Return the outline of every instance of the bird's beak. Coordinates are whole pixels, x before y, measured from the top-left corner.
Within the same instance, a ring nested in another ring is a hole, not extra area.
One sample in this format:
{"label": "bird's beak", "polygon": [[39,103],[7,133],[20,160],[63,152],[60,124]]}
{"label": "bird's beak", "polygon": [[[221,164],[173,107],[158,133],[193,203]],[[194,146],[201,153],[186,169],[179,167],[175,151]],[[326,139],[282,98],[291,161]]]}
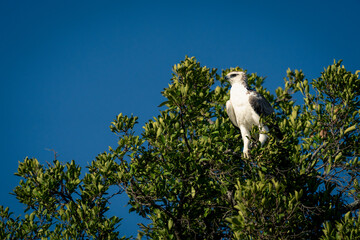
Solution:
{"label": "bird's beak", "polygon": [[230,77],[226,76],[223,78],[227,81],[230,79],[228,78]]}

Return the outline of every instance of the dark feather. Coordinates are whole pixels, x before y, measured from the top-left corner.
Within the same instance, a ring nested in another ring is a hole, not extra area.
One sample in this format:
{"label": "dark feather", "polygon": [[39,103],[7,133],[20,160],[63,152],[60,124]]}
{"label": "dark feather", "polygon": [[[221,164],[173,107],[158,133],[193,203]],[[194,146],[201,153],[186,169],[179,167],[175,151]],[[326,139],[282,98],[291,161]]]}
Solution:
{"label": "dark feather", "polygon": [[[257,114],[261,117],[265,117],[274,113],[274,110],[269,102],[259,93],[255,91],[251,90],[250,92],[251,94],[249,98],[249,102],[252,107]],[[277,124],[269,124],[268,127],[273,129],[274,134],[277,139],[281,140],[283,137],[283,135],[279,128]]]}
{"label": "dark feather", "polygon": [[249,102],[252,107],[258,115],[263,117],[272,114],[274,111],[272,107],[268,101],[262,95],[255,91],[250,91],[251,94],[249,98]]}

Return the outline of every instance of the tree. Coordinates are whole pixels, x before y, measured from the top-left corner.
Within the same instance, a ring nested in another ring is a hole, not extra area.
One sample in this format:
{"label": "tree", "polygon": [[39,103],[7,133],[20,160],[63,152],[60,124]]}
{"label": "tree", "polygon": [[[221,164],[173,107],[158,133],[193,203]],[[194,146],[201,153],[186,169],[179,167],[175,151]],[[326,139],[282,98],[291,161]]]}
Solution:
{"label": "tree", "polygon": [[[81,169],[74,162],[62,164],[56,159],[45,168],[35,159],[26,159],[19,166],[17,175],[23,178],[13,192],[21,203],[26,204],[31,213],[22,218],[14,218],[7,208],[0,207],[1,224],[0,237],[31,239],[49,238],[110,239],[120,238],[116,229],[120,221],[117,217],[107,218],[108,202],[115,195],[127,193],[131,210],[152,222],[146,226],[142,224],[138,237],[153,239],[352,239],[360,234],[359,210],[360,206],[359,191],[359,147],[360,80],[357,72],[353,74],[345,69],[339,60],[324,70],[320,77],[309,82],[301,71],[287,71],[284,87],[276,89],[276,97],[261,86],[265,79],[254,74],[248,74],[249,84],[266,97],[276,109],[276,115],[262,120],[267,122],[276,121],[285,136],[282,140],[277,140],[270,131],[268,142],[262,147],[254,141],[250,159],[243,159],[241,152],[242,142],[239,131],[232,126],[223,107],[229,98],[229,85],[222,77],[232,70],[242,70],[238,68],[223,70],[220,76],[215,69],[204,68],[193,58],[186,57],[184,61],[174,66],[171,82],[162,93],[167,100],[160,105],[161,110],[159,115],[145,124],[141,137],[135,134],[134,128],[138,117],[119,114],[109,127],[119,138],[117,147],[101,154],[88,166],[89,172],[81,179],[80,174]],[[259,130],[254,128],[252,132],[254,137]]]}

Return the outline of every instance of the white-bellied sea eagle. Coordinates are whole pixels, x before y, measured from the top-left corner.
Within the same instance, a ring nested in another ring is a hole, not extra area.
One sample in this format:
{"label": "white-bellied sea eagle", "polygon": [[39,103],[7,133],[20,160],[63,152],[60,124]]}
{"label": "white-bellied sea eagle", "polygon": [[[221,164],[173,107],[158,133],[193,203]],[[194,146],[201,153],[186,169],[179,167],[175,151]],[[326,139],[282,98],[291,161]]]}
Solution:
{"label": "white-bellied sea eagle", "polygon": [[283,138],[278,126],[268,126],[261,123],[259,118],[265,117],[275,112],[274,110],[268,101],[259,93],[254,90],[250,89],[247,83],[247,77],[245,72],[234,71],[229,73],[225,76],[225,80],[227,80],[231,83],[230,98],[226,104],[227,113],[233,125],[240,129],[244,145],[243,150],[244,157],[249,158],[250,138],[250,134],[251,130],[254,125],[258,126],[260,131],[259,140],[262,147],[268,137],[267,132],[269,132],[269,127],[274,127],[276,132],[276,137]]}

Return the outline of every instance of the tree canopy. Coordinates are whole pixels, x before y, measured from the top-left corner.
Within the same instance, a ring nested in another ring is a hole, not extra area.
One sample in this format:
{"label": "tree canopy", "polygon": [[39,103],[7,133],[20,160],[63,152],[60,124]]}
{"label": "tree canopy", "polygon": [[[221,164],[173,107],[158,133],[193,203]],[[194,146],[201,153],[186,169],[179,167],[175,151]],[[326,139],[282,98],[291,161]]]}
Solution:
{"label": "tree canopy", "polygon": [[[0,206],[0,239],[124,239],[117,229],[122,219],[116,216],[108,216],[109,202],[117,195],[128,194],[130,210],[151,221],[148,225],[140,224],[141,228],[137,237],[146,239],[353,239],[360,234],[359,207],[360,146],[359,141],[360,87],[359,70],[355,73],[346,70],[341,61],[337,61],[323,70],[319,78],[308,81],[302,71],[288,69],[283,85],[272,94],[262,86],[264,78],[254,73],[247,73],[249,85],[265,96],[275,109],[276,117],[268,117],[262,121],[276,121],[284,135],[283,139],[277,140],[270,131],[268,142],[262,148],[254,139],[251,151],[251,158],[243,158],[241,134],[231,123],[225,111],[225,104],[229,97],[229,84],[223,77],[232,70],[244,70],[238,67],[219,71],[201,65],[194,57],[187,57],[173,68],[171,83],[161,93],[167,100],[160,105],[160,114],[147,122],[138,136],[133,128],[137,123],[137,117],[119,114],[111,124],[110,130],[118,136],[118,146],[100,154],[90,163],[85,173],[74,161],[62,163],[56,158],[50,163],[42,164],[37,160],[27,158],[20,163],[16,175],[22,178],[13,193],[19,201],[27,206],[25,215],[16,217],[8,208]],[[255,135],[259,130],[255,128],[251,131]]]}

